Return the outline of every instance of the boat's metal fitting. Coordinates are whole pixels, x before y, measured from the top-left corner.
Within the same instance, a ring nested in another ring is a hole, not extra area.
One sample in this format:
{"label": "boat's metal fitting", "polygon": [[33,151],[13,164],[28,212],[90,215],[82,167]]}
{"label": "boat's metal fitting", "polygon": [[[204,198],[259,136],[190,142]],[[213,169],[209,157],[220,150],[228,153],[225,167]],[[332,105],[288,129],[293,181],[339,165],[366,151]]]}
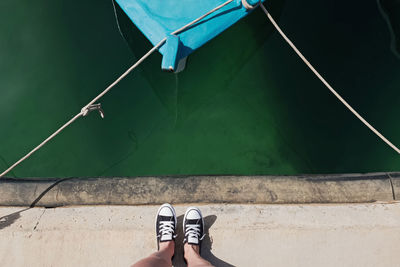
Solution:
{"label": "boat's metal fitting", "polygon": [[99,103],[97,104],[93,104],[89,106],[85,106],[85,107],[81,109],[81,113],[83,117],[87,116],[91,111],[98,110],[101,117],[104,118],[104,112],[102,108],[101,109],[101,104]]}

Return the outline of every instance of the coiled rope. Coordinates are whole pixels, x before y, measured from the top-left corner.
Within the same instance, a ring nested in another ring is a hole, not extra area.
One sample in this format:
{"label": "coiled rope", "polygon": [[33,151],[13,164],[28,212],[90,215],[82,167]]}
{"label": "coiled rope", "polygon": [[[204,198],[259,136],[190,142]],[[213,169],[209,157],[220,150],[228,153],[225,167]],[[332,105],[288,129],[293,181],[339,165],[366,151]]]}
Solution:
{"label": "coiled rope", "polygon": [[[41,148],[74,122],[81,117],[87,116],[91,111],[98,110],[101,116],[104,117],[104,114],[101,108],[101,104],[94,104],[99,100],[113,88],[132,71],[135,69],[146,59],[155,51],[161,47],[165,42],[167,38],[164,38],[150,50],[141,58],[103,91],[86,105],[81,109],[81,111],[47,138],[41,143],[20,159],[3,172],[0,174],[0,178],[4,177],[8,173],[11,171],[21,163],[30,157],[30,156]],[[222,8],[235,0],[229,0],[214,8],[203,15],[180,28],[171,33],[172,35],[176,35],[186,30],[192,26],[206,17]]]}
{"label": "coiled rope", "polygon": [[320,74],[311,64],[297,48],[281,29],[262,3],[260,0],[259,4],[266,15],[276,29],[283,38],[291,47],[295,52],[319,79],[333,94],[342,103],[366,126],[375,134],[388,145],[400,155],[400,149],[397,147],[385,137],[369,123],[346,101],[342,98],[340,94],[336,92],[333,88]]}

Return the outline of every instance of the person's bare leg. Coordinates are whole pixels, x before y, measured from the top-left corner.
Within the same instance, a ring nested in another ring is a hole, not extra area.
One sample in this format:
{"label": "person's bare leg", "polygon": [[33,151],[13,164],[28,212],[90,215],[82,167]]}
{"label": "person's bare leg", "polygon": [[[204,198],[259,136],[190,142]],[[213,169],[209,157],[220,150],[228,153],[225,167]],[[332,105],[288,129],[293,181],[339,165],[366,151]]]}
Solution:
{"label": "person's bare leg", "polygon": [[131,267],[172,267],[172,258],[174,254],[175,246],[175,234],[177,222],[175,210],[170,204],[166,203],[159,207],[156,217],[156,234],[158,251],[152,254],[148,257],[137,262]]}
{"label": "person's bare leg", "polygon": [[175,246],[174,241],[170,241],[166,242],[161,242],[160,245],[160,249],[159,251],[152,254],[148,257],[141,260],[133,265],[131,266],[134,267],[171,267],[172,263],[171,259],[174,254],[174,248]]}
{"label": "person's bare leg", "polygon": [[213,265],[209,262],[202,258],[199,253],[199,246],[187,244],[187,242],[184,246],[184,256],[187,262],[188,267],[213,267]]}

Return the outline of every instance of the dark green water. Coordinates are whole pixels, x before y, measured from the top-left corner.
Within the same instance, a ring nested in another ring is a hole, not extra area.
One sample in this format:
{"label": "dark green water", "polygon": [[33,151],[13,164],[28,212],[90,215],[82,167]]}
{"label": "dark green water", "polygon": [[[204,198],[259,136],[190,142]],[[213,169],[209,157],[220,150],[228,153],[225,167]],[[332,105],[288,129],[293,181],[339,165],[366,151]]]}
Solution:
{"label": "dark green water", "polygon": [[[189,58],[187,69],[178,75],[160,72],[160,55],[155,55],[101,100],[107,117],[103,120],[94,113],[80,120],[9,175],[14,177],[119,176],[190,174],[282,174],[399,171],[400,157],[377,138],[348,112],[314,76],[271,28],[263,14],[258,9],[251,16],[199,50]],[[147,49],[148,45],[140,35],[131,41],[138,44],[133,53],[118,32],[111,1],[26,1],[2,0],[0,6],[0,170],[17,160],[71,117],[126,69]],[[390,33],[375,0],[363,1],[301,1],[273,1],[272,8],[282,27],[315,66],[360,113],[396,144],[400,146],[400,127],[398,120],[400,113],[400,60],[390,51]]]}

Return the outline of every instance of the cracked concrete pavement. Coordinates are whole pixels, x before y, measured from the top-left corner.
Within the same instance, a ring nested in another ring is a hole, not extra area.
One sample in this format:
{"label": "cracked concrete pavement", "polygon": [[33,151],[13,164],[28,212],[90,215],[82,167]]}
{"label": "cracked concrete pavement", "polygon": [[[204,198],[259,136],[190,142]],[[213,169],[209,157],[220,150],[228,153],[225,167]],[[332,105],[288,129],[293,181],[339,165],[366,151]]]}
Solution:
{"label": "cracked concrete pavement", "polygon": [[[376,203],[370,204],[316,205],[249,205],[223,204],[199,205],[204,214],[209,232],[203,246],[204,256],[217,266],[375,266],[396,266],[400,261],[399,245],[400,241],[400,203]],[[154,216],[159,206],[87,206],[46,209],[42,208],[0,207],[0,266],[128,266],[156,249],[154,234]],[[177,255],[174,262],[176,266],[184,266],[181,255],[182,242],[182,233],[177,239]],[[176,205],[179,221],[188,205]]]}

